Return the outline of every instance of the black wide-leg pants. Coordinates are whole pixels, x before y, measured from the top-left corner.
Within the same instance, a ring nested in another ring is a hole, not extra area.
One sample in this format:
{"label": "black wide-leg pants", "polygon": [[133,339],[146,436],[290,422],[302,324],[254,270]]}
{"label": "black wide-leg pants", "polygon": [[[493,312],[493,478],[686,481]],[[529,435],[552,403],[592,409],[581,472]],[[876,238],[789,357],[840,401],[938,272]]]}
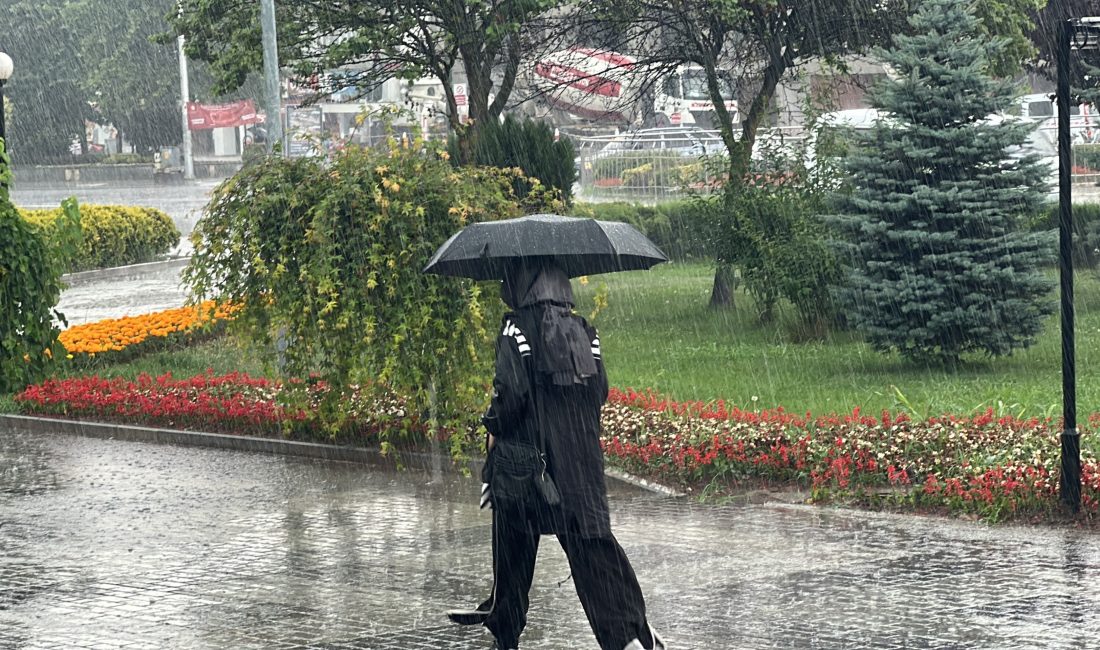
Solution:
{"label": "black wide-leg pants", "polygon": [[[639,639],[646,648],[652,648],[653,640],[649,632],[644,599],[634,571],[625,553],[614,537],[584,538],[575,530],[557,536],[568,560],[578,596],[601,650],[622,650],[634,639]],[[517,648],[519,637],[526,625],[530,591],[539,543],[539,534],[524,517],[510,518],[494,512],[494,583],[493,608],[485,623],[503,649]]]}

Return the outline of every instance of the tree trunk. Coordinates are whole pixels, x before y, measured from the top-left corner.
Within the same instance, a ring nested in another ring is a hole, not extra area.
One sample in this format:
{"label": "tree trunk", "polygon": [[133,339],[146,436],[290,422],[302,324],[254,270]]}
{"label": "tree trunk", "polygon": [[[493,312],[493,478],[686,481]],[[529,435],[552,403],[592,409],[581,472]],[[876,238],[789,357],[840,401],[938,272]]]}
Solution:
{"label": "tree trunk", "polygon": [[[781,58],[772,60],[770,65],[766,68],[761,88],[754,98],[742,124],[742,136],[729,151],[728,179],[724,192],[739,192],[745,182],[750,170],[752,152],[759,126],[774,95],[780,80],[787,67],[786,61]],[[716,270],[709,307],[722,309],[733,308],[733,273],[732,266],[726,262],[719,261]],[[708,79],[713,100],[717,110],[720,94],[716,79]],[[717,111],[720,118],[729,121],[729,116],[722,106],[722,110]],[[731,133],[732,124],[723,124],[723,132]]]}
{"label": "tree trunk", "polygon": [[713,309],[731,309],[735,308],[734,298],[735,278],[732,266],[724,262],[719,262],[716,269],[712,291],[710,298],[709,307]]}

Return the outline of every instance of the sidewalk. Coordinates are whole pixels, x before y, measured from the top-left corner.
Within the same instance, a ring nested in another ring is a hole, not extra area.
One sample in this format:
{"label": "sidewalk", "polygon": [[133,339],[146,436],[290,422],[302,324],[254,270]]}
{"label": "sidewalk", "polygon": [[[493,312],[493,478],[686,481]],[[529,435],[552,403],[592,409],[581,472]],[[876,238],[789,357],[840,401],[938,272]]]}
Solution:
{"label": "sidewalk", "polygon": [[[440,613],[449,606],[475,604],[489,587],[489,518],[476,507],[477,481],[455,477],[433,489],[422,475],[268,455],[80,438],[5,433],[0,442],[0,648],[306,648],[396,650],[487,650],[491,640],[479,629],[463,629],[447,624]],[[652,618],[676,649],[807,648],[1087,648],[1100,639],[1100,536],[1068,530],[1008,527],[787,505],[704,506],[616,486],[612,499],[613,524],[646,589]],[[594,642],[570,583],[556,585],[570,573],[556,542],[545,537],[536,576],[524,650],[594,649]]]}

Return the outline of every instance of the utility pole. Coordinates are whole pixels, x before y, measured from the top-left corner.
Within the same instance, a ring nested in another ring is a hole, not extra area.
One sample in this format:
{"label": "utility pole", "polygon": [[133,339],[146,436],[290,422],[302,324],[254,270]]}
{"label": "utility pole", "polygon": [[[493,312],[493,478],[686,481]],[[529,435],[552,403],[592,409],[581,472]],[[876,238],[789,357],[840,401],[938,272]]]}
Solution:
{"label": "utility pole", "polygon": [[283,128],[281,106],[281,97],[274,0],[260,0],[261,6],[261,19],[263,54],[263,65],[265,81],[265,109],[267,116],[266,124],[267,130],[266,146],[268,153],[271,153],[276,142],[282,143],[283,137]]}
{"label": "utility pole", "polygon": [[183,35],[178,35],[178,41],[180,76],[180,87],[182,122],[182,155],[184,166],[184,179],[194,179],[194,171],[191,132],[189,127],[188,104],[190,100],[188,66],[184,48],[185,44],[185,39]]}

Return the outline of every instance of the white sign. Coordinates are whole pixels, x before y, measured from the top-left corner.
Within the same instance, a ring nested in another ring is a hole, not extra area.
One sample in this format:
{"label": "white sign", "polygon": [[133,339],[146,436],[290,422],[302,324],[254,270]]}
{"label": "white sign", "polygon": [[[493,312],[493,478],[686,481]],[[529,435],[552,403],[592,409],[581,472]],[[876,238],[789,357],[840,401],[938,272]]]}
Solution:
{"label": "white sign", "polygon": [[467,93],[465,84],[455,84],[453,92],[454,92],[455,100],[457,106],[462,107],[467,105]]}

